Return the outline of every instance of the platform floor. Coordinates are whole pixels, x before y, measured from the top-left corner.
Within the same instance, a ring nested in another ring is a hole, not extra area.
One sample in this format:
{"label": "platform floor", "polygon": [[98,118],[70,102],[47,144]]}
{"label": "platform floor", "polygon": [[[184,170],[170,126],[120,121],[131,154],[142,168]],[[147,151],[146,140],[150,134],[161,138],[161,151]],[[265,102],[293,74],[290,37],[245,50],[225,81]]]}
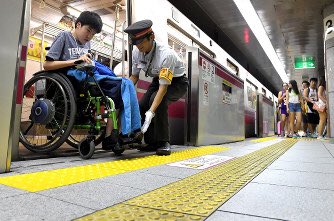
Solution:
{"label": "platform floor", "polygon": [[[204,147],[173,146],[173,155],[166,157],[151,156],[155,153],[130,150],[118,158],[111,153],[101,152],[94,155],[93,159],[85,161],[74,155],[64,157],[12,162],[12,172],[0,175],[0,220],[177,220],[334,220],[334,145],[328,142],[311,139],[292,139],[269,138],[265,139],[248,139],[242,142]],[[191,159],[201,159],[208,155],[221,160],[224,156],[229,160],[207,169],[198,169]],[[174,167],[170,164],[188,160],[184,165],[191,168]]]}

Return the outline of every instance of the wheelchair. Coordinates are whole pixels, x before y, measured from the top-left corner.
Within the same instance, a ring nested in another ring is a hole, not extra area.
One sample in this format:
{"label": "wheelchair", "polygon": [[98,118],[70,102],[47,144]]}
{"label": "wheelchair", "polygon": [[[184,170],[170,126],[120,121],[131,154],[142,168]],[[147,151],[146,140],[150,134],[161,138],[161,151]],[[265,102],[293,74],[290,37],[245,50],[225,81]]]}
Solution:
{"label": "wheelchair", "polygon": [[[29,150],[36,153],[48,153],[57,149],[65,142],[71,146],[78,149],[81,158],[86,159],[91,158],[95,150],[95,146],[101,143],[105,137],[106,127],[106,119],[111,119],[113,123],[113,134],[118,137],[118,125],[115,105],[112,99],[104,95],[102,90],[94,76],[93,70],[94,66],[88,65],[82,65],[80,69],[86,71],[86,79],[79,83],[79,88],[74,88],[73,83],[73,79],[59,71],[42,71],[35,73],[33,77],[24,85],[20,132],[20,142]],[[125,150],[123,145],[132,143],[132,139],[126,143],[117,142],[111,149],[116,155],[121,155]],[[88,81],[89,76],[93,78],[93,82]]]}

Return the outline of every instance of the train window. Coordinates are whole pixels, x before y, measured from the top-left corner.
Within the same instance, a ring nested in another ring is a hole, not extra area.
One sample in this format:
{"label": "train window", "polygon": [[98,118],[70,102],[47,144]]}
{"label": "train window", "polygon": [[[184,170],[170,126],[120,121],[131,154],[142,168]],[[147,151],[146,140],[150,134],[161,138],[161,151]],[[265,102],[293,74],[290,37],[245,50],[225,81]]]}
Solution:
{"label": "train window", "polygon": [[[168,29],[168,36],[170,39],[170,36],[174,36],[174,38],[179,40],[179,42],[181,42],[188,46],[194,46],[199,48],[207,55],[213,58],[217,57],[216,56],[215,53],[210,50],[210,49],[194,38],[194,34],[190,34],[184,30],[177,24],[172,20],[168,19],[167,21]],[[195,26],[192,28],[195,28],[199,31]],[[196,34],[195,34],[196,36],[198,35]]]}
{"label": "train window", "polygon": [[175,21],[179,23],[179,16],[177,10],[174,9],[176,8],[172,8],[172,17]]}
{"label": "train window", "polygon": [[231,94],[232,92],[232,87],[224,82],[222,84],[222,90]]}
{"label": "train window", "polygon": [[227,60],[227,65],[233,72],[235,74],[238,76],[239,76],[239,68],[232,62],[228,59]]}
{"label": "train window", "polygon": [[265,97],[266,95],[266,91],[263,87],[262,89],[262,93]]}
{"label": "train window", "polygon": [[188,46],[181,41],[177,39],[177,38],[170,34],[168,34],[168,44],[172,50],[173,49],[176,52],[183,61],[185,64],[186,62],[186,46]]}
{"label": "train window", "polygon": [[222,95],[222,99],[223,103],[231,104],[232,98],[232,84],[229,82],[225,80],[223,80],[222,87],[222,91],[223,91]]}
{"label": "train window", "polygon": [[247,80],[246,79],[247,93],[247,98],[248,102],[247,103],[249,108],[256,110],[254,109],[256,109],[257,95],[257,88],[254,84]]}
{"label": "train window", "polygon": [[200,30],[192,24],[191,25],[193,31],[193,35],[194,33],[199,39],[200,37]]}

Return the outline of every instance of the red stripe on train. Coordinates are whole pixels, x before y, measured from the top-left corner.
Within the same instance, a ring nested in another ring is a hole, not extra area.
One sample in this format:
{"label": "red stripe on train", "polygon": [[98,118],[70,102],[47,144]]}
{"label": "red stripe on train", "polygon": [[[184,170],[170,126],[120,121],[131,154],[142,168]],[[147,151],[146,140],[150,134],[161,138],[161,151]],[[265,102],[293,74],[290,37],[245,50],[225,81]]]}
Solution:
{"label": "red stripe on train", "polygon": [[[177,100],[179,101],[174,102],[169,105],[168,112],[169,117],[174,118],[179,118],[183,119],[185,116],[185,105],[186,105],[185,101],[181,100]],[[143,97],[144,93],[137,92],[137,95],[139,102],[142,97]]]}
{"label": "red stripe on train", "polygon": [[17,104],[22,104],[23,98],[23,90],[25,74],[25,68],[23,67],[19,67],[19,73],[17,86],[16,103]]}

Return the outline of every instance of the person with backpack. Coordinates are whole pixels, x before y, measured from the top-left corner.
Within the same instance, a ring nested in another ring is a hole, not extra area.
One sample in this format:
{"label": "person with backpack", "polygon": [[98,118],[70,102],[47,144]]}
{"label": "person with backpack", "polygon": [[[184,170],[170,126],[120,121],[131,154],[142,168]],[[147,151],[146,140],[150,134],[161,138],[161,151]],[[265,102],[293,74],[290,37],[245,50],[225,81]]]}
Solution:
{"label": "person with backpack", "polygon": [[310,133],[309,136],[313,138],[317,138],[317,135],[315,130],[317,126],[319,123],[319,115],[317,111],[313,109],[313,106],[316,101],[318,101],[318,95],[317,82],[317,78],[311,78],[310,81],[310,87],[304,90],[304,95],[303,93],[304,98],[307,103],[307,116],[308,128]]}

